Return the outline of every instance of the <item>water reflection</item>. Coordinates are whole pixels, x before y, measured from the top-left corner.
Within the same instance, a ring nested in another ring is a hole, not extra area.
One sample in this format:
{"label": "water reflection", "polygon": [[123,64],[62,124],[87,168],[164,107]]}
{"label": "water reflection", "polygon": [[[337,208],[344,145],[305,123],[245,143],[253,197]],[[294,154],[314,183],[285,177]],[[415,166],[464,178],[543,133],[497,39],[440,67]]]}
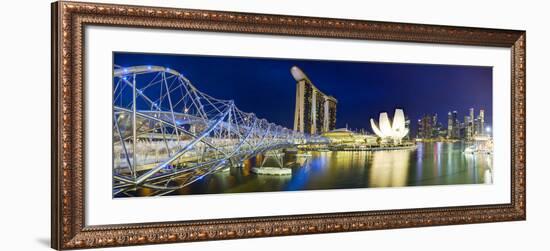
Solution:
{"label": "water reflection", "polygon": [[379,151],[373,153],[372,164],[370,171],[369,187],[386,187],[405,186],[407,183],[408,171],[409,165],[410,151],[406,150],[400,150],[398,151]]}
{"label": "water reflection", "polygon": [[[244,162],[242,167],[231,167],[229,171],[221,172],[206,176],[205,178],[173,193],[178,194],[238,193],[245,192],[286,191],[325,189],[366,188],[368,187],[393,187],[454,184],[492,184],[492,155],[482,154],[463,154],[466,144],[459,142],[454,143],[419,143],[415,150],[373,151],[334,151],[320,152],[314,151],[295,154],[290,153],[284,156],[284,166],[292,168],[292,175],[278,176],[255,175],[249,170],[263,160],[261,155]],[[271,164],[268,159],[265,166],[275,166],[276,162]]]}

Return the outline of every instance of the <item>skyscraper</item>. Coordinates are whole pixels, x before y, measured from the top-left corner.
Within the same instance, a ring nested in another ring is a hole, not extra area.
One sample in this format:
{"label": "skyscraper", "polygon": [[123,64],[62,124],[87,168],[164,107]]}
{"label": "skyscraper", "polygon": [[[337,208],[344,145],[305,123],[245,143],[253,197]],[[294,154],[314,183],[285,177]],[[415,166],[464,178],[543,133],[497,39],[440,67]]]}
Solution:
{"label": "skyscraper", "polygon": [[448,119],[447,134],[447,138],[453,138],[454,118],[453,120],[452,114],[449,110],[448,115]]}
{"label": "skyscraper", "polygon": [[433,115],[425,115],[420,119],[418,121],[418,127],[417,138],[428,139],[437,137],[439,135],[439,131],[440,127],[438,130],[437,115],[435,114]]}
{"label": "skyscraper", "polygon": [[478,134],[481,135],[485,135],[484,128],[485,128],[484,111],[482,108],[479,112],[479,129]]}
{"label": "skyscraper", "polygon": [[474,108],[470,108],[469,111],[469,120],[467,125],[468,127],[468,131],[467,138],[468,140],[472,140],[474,138],[475,132],[475,125],[474,121],[475,119]]}
{"label": "skyscraper", "polygon": [[467,140],[471,139],[470,138],[471,131],[470,122],[470,118],[469,116],[465,116],[464,119],[464,138]]}
{"label": "skyscraper", "polygon": [[447,134],[447,138],[453,139],[457,139],[460,138],[460,121],[458,120],[458,116],[457,111],[449,111],[448,114],[448,119]]}
{"label": "skyscraper", "polygon": [[458,114],[457,111],[453,111],[452,115],[453,117],[454,122],[453,131],[453,138],[457,139],[460,138],[460,122],[458,118]]}
{"label": "skyscraper", "polygon": [[293,66],[290,71],[292,75],[297,82],[296,89],[296,99],[294,125],[294,130],[304,133],[314,134],[318,134],[329,131],[334,130],[336,126],[336,115],[337,101],[334,97],[327,95],[322,92],[315,86],[313,84],[302,70],[296,66]]}

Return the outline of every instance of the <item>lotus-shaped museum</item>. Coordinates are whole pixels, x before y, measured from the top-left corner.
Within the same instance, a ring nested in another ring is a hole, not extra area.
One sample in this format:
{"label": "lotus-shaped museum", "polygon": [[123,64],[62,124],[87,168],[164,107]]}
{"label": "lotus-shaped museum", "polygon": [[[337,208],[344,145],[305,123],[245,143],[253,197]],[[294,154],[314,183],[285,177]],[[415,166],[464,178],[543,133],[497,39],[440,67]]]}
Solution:
{"label": "lotus-shaped museum", "polygon": [[405,118],[404,113],[402,109],[396,109],[394,115],[393,121],[390,121],[386,112],[380,113],[379,117],[378,126],[372,118],[370,119],[372,129],[376,135],[384,141],[390,141],[395,144],[399,144],[402,138],[408,134],[409,130],[405,125]]}

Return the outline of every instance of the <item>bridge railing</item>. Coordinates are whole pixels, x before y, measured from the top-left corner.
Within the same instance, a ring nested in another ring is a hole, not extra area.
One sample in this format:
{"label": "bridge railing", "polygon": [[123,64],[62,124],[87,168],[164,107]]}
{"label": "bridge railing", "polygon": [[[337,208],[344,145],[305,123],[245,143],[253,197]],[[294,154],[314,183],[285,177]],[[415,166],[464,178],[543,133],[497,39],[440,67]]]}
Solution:
{"label": "bridge railing", "polygon": [[256,117],[254,113],[247,113],[238,109],[232,100],[223,100],[212,97],[200,91],[184,76],[175,70],[158,66],[136,66],[115,69],[114,74],[113,100],[114,184],[113,195],[129,192],[139,187],[152,188],[160,194],[182,188],[207,175],[232,165],[238,165],[248,158],[268,150],[301,143],[323,141],[323,138],[308,136]]}

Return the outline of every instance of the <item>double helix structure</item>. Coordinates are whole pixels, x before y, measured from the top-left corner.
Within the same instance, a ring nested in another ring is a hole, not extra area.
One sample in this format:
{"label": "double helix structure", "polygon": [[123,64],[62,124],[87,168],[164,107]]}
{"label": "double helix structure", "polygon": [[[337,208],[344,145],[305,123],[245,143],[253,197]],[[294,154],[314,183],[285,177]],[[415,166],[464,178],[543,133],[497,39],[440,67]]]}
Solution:
{"label": "double helix structure", "polygon": [[162,66],[142,66],[124,67],[114,66],[113,103],[113,196],[128,194],[139,188],[145,188],[155,191],[150,195],[163,195],[185,187],[208,175],[229,167],[242,165],[243,161],[268,151],[281,149],[302,144],[323,143],[326,139],[297,132],[259,118],[254,114],[241,111],[232,100],[218,99],[200,91],[185,76],[174,70]]}

